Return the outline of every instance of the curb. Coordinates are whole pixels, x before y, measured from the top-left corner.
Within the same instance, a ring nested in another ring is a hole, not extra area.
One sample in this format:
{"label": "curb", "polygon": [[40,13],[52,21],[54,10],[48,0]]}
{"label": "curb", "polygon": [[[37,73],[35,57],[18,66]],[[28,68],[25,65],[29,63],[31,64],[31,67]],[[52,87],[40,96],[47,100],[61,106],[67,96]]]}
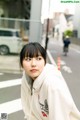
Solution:
{"label": "curb", "polygon": [[17,70],[5,69],[0,69],[0,73],[10,73],[17,74],[21,74],[23,72],[19,70]]}

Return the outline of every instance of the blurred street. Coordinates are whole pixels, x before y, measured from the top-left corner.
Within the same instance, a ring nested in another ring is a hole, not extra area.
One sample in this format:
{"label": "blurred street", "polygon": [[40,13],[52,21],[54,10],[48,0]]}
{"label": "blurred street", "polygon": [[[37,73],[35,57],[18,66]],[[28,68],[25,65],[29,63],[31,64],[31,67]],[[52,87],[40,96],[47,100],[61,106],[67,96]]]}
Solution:
{"label": "blurred street", "polygon": [[70,45],[69,52],[67,56],[64,56],[63,50],[63,46],[58,40],[54,40],[52,37],[49,41],[48,45],[48,49],[51,54],[52,57],[57,65],[58,65],[58,59],[60,59],[60,69],[62,73],[62,74],[66,81],[71,92],[73,98],[76,104],[76,105],[80,111],[80,100],[79,102],[80,98],[80,93],[79,95],[80,87],[80,65],[79,67],[80,61],[80,46],[79,46],[72,44]]}
{"label": "blurred street", "polygon": [[[20,92],[21,80],[22,72],[20,71],[19,60],[19,56],[17,55],[13,55],[9,56],[8,55],[4,56],[0,56],[0,62],[3,61],[3,64],[5,61],[5,65],[4,63],[3,65],[3,69],[1,64],[0,71],[0,104],[0,113],[7,113],[8,117],[8,120],[24,120],[24,115],[22,109],[20,96]],[[63,76],[65,79],[71,92],[73,98],[78,109],[80,110],[80,93],[79,95],[80,87],[80,72],[79,74],[80,69],[79,65],[80,59],[80,51],[79,47],[72,44],[70,46],[69,52],[67,56],[64,56],[63,52],[63,48],[61,43],[57,40],[55,40],[51,37],[49,40],[48,47],[49,54],[51,55],[50,62],[51,63],[53,62],[57,64],[58,60],[58,56],[60,59],[60,64],[61,62],[60,69],[61,71]],[[43,39],[42,43],[45,44],[45,42]]]}
{"label": "blurred street", "polygon": [[[62,74],[70,90],[72,96],[76,105],[80,112],[80,93],[79,95],[80,87],[80,18],[80,11],[80,5],[75,3],[74,5],[70,4],[66,4],[67,1],[63,0],[63,4],[61,1],[55,0],[31,0],[11,0],[1,0],[0,3],[0,120],[26,120],[26,119],[23,112],[21,102],[21,87],[22,69],[20,65],[20,60],[19,55],[21,48],[22,50],[23,45],[29,42],[38,42],[44,47],[47,49],[47,62],[48,62],[58,67]],[[69,51],[67,56],[64,56],[63,49],[63,35],[66,39],[66,36],[70,37],[71,41]],[[48,41],[48,45],[44,46],[46,45]]]}

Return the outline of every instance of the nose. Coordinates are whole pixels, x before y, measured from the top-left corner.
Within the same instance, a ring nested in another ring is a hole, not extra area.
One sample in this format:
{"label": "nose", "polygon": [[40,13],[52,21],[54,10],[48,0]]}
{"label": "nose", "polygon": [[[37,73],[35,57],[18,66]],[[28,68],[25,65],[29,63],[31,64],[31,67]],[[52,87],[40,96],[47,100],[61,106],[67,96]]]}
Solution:
{"label": "nose", "polygon": [[36,59],[34,57],[31,62],[32,67],[33,66],[36,66]]}

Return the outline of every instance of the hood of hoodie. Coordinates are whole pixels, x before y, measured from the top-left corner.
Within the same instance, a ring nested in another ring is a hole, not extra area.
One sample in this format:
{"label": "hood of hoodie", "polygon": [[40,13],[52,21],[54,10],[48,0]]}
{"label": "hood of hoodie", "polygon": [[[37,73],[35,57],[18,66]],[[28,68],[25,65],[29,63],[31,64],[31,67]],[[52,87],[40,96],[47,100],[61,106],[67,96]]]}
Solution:
{"label": "hood of hoodie", "polygon": [[[33,89],[32,88],[35,90],[38,90],[41,86],[47,76],[49,76],[50,73],[53,72],[53,70],[54,66],[50,64],[47,63],[44,67],[44,68],[40,75],[33,81],[25,72],[24,70],[23,75],[24,78],[22,78],[26,80],[26,83],[29,89]],[[52,72],[50,72],[50,71],[51,71]]]}

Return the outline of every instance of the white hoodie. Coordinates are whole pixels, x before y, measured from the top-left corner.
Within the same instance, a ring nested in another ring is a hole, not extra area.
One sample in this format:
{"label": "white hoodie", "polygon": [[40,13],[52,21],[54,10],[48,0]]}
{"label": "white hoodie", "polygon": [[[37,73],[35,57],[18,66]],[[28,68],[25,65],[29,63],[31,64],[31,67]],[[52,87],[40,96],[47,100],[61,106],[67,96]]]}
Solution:
{"label": "white hoodie", "polygon": [[42,72],[37,79],[36,78],[34,82],[32,85],[32,81],[23,71],[23,75],[21,89],[21,98],[23,110],[27,119],[28,120],[80,120],[80,113],[76,107],[74,102],[70,93],[67,85],[59,70],[57,70],[57,68],[52,65],[48,64],[46,64]]}

